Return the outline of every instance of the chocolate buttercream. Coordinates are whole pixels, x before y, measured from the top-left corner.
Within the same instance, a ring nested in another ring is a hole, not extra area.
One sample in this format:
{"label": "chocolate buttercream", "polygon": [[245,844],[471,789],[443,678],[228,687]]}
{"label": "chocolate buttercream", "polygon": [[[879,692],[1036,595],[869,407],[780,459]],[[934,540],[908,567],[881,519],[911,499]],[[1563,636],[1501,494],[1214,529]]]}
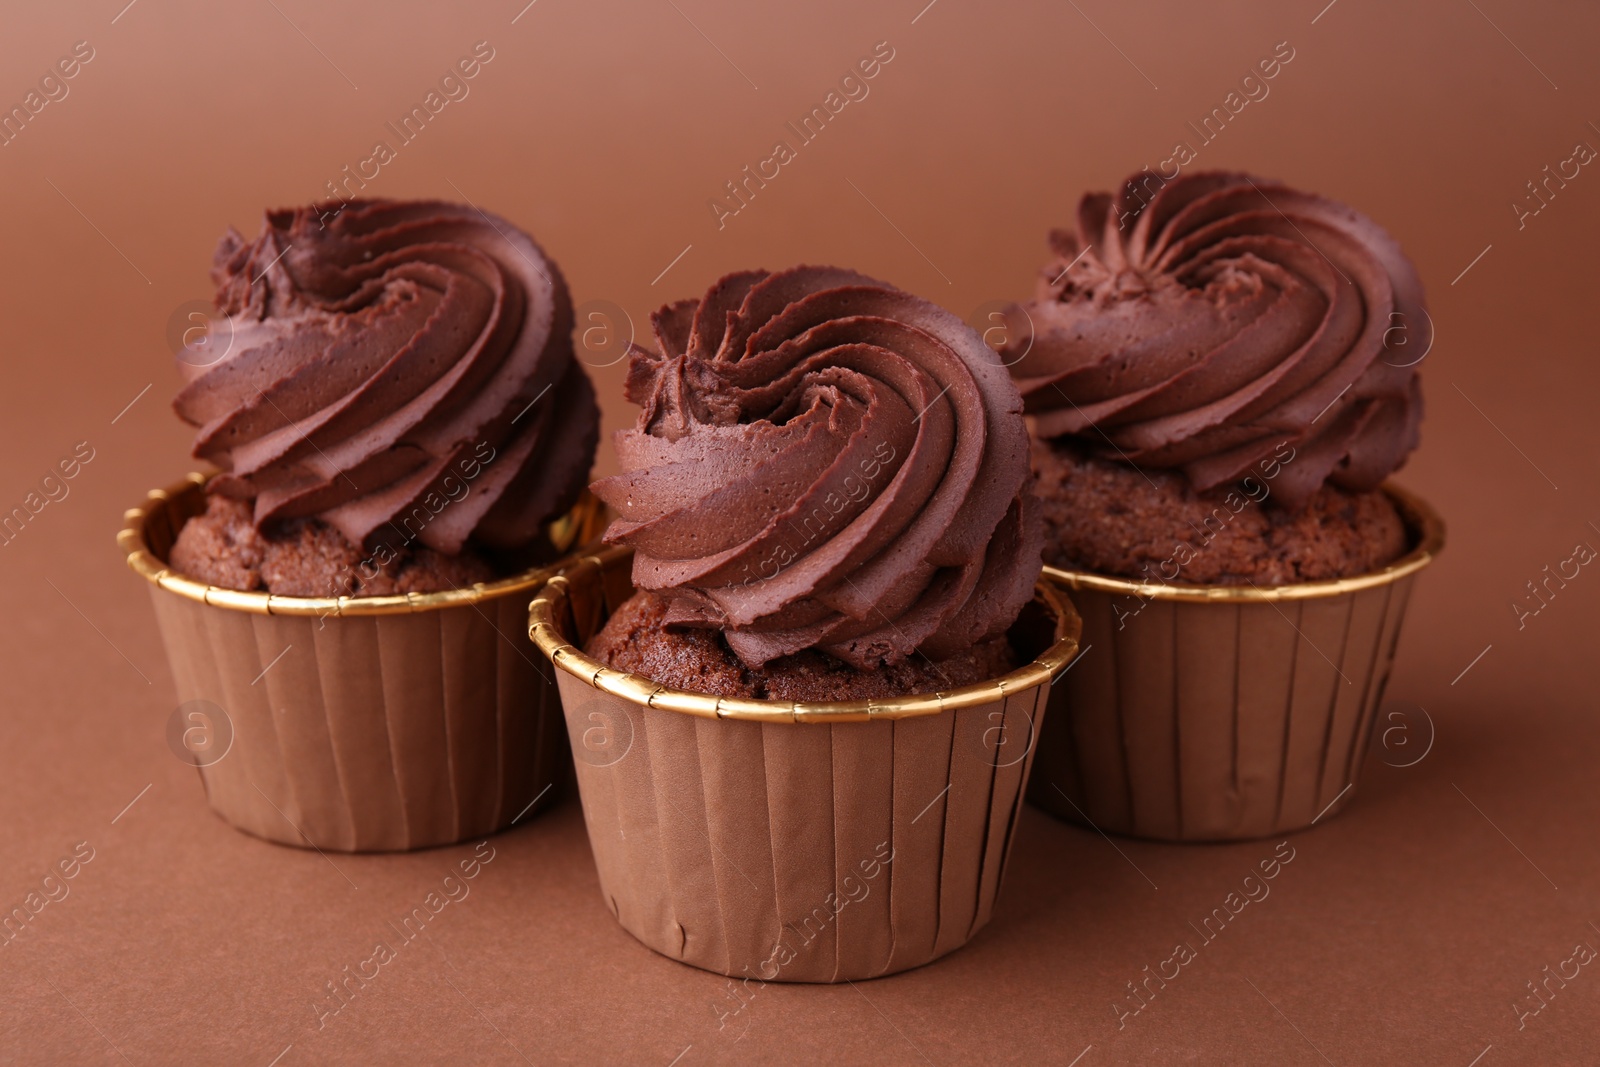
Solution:
{"label": "chocolate buttercream", "polygon": [[591,384],[572,353],[572,306],[562,275],[528,236],[504,221],[467,206],[437,202],[351,202],[325,223],[321,206],[269,212],[259,237],[249,242],[231,229],[219,244],[212,269],[217,309],[228,318],[232,345],[209,367],[179,362],[188,382],[173,402],[178,415],[198,429],[193,454],[222,468],[213,489],[252,502],[258,528],[296,518],[319,517],[357,545],[418,540],[440,552],[458,553],[469,540],[494,548],[515,548],[536,539],[547,522],[571,506],[589,472],[598,436],[598,415]]}
{"label": "chocolate buttercream", "polygon": [[1201,492],[1243,478],[1285,444],[1295,456],[1272,481],[1273,496],[1289,507],[1302,506],[1325,481],[1356,491],[1376,488],[1417,445],[1422,402],[1415,366],[1433,339],[1420,279],[1394,239],[1369,219],[1340,203],[1240,173],[1197,173],[1168,180],[1144,172],[1129,179],[1119,197],[1099,192],[1082,197],[1076,231],[1050,234],[1055,260],[1044,268],[1034,301],[1012,308],[1003,353],[1041,437],[1075,436],[1105,455],[1141,467],[1181,469]]}
{"label": "chocolate buttercream", "polygon": [[630,353],[627,397],[642,406],[636,428],[615,435],[622,473],[590,487],[619,513],[606,539],[635,546],[634,583],[669,600],[668,624],[722,629],[734,653],[750,667],[812,647],[862,669],[897,663],[917,651],[936,659],[1006,630],[1030,596],[1041,565],[1042,533],[1029,489],[1028,442],[1017,389],[977,332],[934,304],[849,270],[800,266],[780,273],[744,272],[721,278],[702,298],[665,306],[652,317],[660,354],[635,346]]}

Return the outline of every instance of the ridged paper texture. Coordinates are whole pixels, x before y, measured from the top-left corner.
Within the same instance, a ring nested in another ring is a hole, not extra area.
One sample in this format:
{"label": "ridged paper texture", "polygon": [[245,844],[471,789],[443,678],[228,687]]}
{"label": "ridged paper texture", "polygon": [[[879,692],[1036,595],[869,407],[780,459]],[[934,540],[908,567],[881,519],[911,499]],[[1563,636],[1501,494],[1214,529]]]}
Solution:
{"label": "ridged paper texture", "polygon": [[656,952],[708,970],[766,981],[834,982],[874,977],[920,966],[963,945],[990,920],[1019,810],[1037,724],[1044,714],[1046,689],[1036,686],[997,702],[919,718],[865,723],[800,724],[709,719],[637,705],[563,672],[557,675],[574,748],[580,790],[603,895],[622,926]]}
{"label": "ridged paper texture", "polygon": [[551,668],[525,640],[525,592],[407,614],[326,616],[265,616],[209,605],[151,586],[152,596],[182,702],[201,699],[221,707],[232,727],[232,745],[223,757],[199,769],[208,800],[219,816],[246,832],[280,843],[338,851],[404,850],[447,844],[494,832],[533,814],[530,803],[551,801],[568,765]]}
{"label": "ridged paper texture", "polygon": [[1061,817],[1119,834],[1174,841],[1214,841],[1256,838],[1299,829],[1332,815],[1349,802],[1393,660],[1414,571],[1387,583],[1334,595],[1296,600],[1203,602],[1151,599],[1131,614],[1128,596],[1084,588],[1070,592],[1084,622],[1083,654],[1055,687],[1049,725],[1044,731],[1028,799]]}

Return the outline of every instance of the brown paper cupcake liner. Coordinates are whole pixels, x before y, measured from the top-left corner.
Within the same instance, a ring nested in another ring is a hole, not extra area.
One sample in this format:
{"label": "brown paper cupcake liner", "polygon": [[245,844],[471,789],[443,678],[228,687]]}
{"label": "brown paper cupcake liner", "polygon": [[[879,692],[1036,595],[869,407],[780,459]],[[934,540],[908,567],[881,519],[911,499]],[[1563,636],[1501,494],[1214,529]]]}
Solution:
{"label": "brown paper cupcake liner", "polygon": [[731,976],[768,981],[834,982],[883,976],[927,963],[965,944],[991,918],[1052,677],[1075,655],[1079,620],[1064,596],[1044,582],[1011,636],[1020,653],[1036,657],[1027,666],[988,683],[896,700],[813,704],[716,697],[666,688],[644,677],[609,669],[580,649],[632,592],[630,549],[616,548],[577,561],[552,579],[530,606],[529,633],[557,670],[588,830],[605,902],[622,926],[647,946],[672,959]]}
{"label": "brown paper cupcake liner", "polygon": [[1223,841],[1256,838],[1304,828],[1338,812],[1350,801],[1391,666],[1415,576],[1443,548],[1444,523],[1422,500],[1392,485],[1386,485],[1417,547],[1381,571],[1352,578],[1263,588],[1150,584],[1046,567],[1046,577],[1069,589],[1083,620],[1083,654],[1056,686],[1029,793],[1031,802],[1059,816],[1109,832],[1169,841]]}
{"label": "brown paper cupcake liner", "polygon": [[[230,743],[217,759],[195,759],[209,803],[219,816],[245,832],[280,843],[336,851],[406,850],[453,843],[503,829],[553,799],[568,763],[551,669],[523,638],[526,600],[554,569],[552,565],[492,583],[438,593],[359,598],[304,598],[222,589],[172,573],[164,562],[184,521],[204,511],[204,475],[194,474],[174,487],[151,492],[143,506],[129,511],[118,539],[132,569],[147,579],[181,701],[211,709],[205,728],[226,732]],[[603,528],[603,508],[588,495],[548,531],[562,551],[591,542]]]}

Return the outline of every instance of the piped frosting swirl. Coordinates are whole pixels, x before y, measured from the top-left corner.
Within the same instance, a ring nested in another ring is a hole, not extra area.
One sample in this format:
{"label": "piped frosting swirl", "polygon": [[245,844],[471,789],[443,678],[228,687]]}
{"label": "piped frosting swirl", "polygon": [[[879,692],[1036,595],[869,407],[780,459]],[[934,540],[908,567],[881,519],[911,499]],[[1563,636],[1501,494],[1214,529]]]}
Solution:
{"label": "piped frosting swirl", "polygon": [[526,233],[475,208],[447,203],[366,201],[348,204],[324,228],[317,206],[268,213],[260,235],[250,242],[231,229],[219,244],[213,267],[217,308],[226,318],[227,354],[205,367],[180,361],[187,383],[173,403],[179,416],[198,428],[193,454],[222,468],[213,489],[253,502],[257,527],[309,516],[323,519],[359,546],[416,539],[439,551],[458,553],[468,541],[494,548],[517,548],[540,536],[544,524],[571,506],[589,473],[599,430],[592,385],[572,354],[572,305],[561,274]]}
{"label": "piped frosting swirl", "polygon": [[1088,194],[1079,203],[1077,233],[1052,232],[1053,261],[1044,268],[1034,301],[1010,309],[1003,353],[1041,437],[1075,436],[1107,456],[1141,467],[1180,468],[1200,491],[1240,480],[1287,445],[1294,459],[1277,470],[1271,491],[1288,507],[1300,506],[1326,481],[1359,492],[1377,487],[1417,445],[1422,403],[1415,365],[1433,341],[1419,276],[1394,239],[1368,218],[1334,201],[1238,173],[1197,173],[1168,180],[1143,172],[1129,179],[1120,195]]}
{"label": "piped frosting swirl", "polygon": [[846,269],[802,267],[776,273],[748,271],[720,279],[702,298],[665,306],[652,317],[659,354],[636,346],[630,353],[627,398],[642,406],[636,427],[615,435],[622,473],[590,487],[619,514],[606,539],[635,547],[634,584],[669,598],[668,625],[720,628],[737,656],[751,668],[806,648],[817,648],[863,670],[900,661],[917,652],[935,659],[1007,629],[1029,597],[1041,565],[1042,531],[1028,488],[1028,444],[1019,395],[993,351],[960,319],[924,300]]}

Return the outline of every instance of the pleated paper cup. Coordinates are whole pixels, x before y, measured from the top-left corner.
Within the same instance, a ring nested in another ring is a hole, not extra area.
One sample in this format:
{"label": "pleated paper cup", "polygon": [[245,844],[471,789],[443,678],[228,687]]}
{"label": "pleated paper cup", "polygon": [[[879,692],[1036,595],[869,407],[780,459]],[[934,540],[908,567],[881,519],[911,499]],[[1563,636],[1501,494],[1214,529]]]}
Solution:
{"label": "pleated paper cup", "polygon": [[[448,844],[502,830],[557,794],[568,762],[551,671],[523,636],[527,599],[555,568],[545,567],[503,580],[444,592],[360,598],[304,598],[222,589],[175,574],[165,562],[182,524],[205,510],[205,475],[195,474],[169,489],[152,491],[143,505],[129,511],[118,541],[132,569],[147,579],[181,703],[168,732],[175,753],[195,763],[212,810],[241,831],[284,844],[347,852],[405,850]],[[602,507],[587,496],[547,532],[561,551],[591,542],[603,528]]]}
{"label": "pleated paper cup", "polygon": [[657,953],[707,970],[762,981],[833,982],[871,978],[923,965],[964,945],[990,919],[1019,813],[1050,680],[1075,654],[1079,622],[1066,598],[1044,582],[1010,636],[1031,663],[1000,678],[950,691],[882,701],[815,703],[723,698],[666,688],[644,677],[608,668],[581,652],[584,644],[631,593],[631,550],[619,547],[577,561],[551,580],[531,605],[529,634],[556,667],[587,825],[605,903],[626,930]]}
{"label": "pleated paper cup", "polygon": [[1389,567],[1359,577],[1267,587],[1151,584],[1047,567],[1045,575],[1067,589],[1083,618],[1083,654],[1055,687],[1049,727],[1044,731],[1028,799],[1060,817],[1113,833],[1169,841],[1227,841],[1257,838],[1302,829],[1333,815],[1349,803],[1391,667],[1415,577],[1444,546],[1444,523],[1425,502],[1396,486],[1386,485],[1416,547]]}

